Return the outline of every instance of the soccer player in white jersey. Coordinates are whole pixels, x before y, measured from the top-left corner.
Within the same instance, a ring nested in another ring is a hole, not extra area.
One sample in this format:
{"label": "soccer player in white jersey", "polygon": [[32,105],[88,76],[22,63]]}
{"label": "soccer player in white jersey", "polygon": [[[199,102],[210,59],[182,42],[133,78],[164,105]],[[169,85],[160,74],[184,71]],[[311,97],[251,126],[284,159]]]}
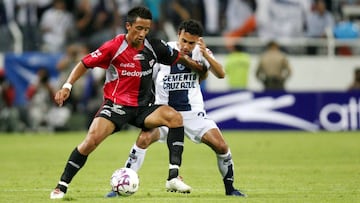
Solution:
{"label": "soccer player in white jersey", "polygon": [[[203,64],[207,69],[202,73],[198,73],[191,70],[191,69],[180,64],[174,64],[170,67],[159,64],[158,69],[154,69],[155,90],[156,94],[155,103],[169,105],[182,114],[185,131],[186,136],[195,143],[204,143],[210,147],[216,154],[218,168],[224,183],[226,195],[245,197],[245,194],[234,188],[233,184],[234,180],[234,165],[230,149],[215,122],[207,117],[204,108],[204,104],[200,86],[200,81],[206,78],[209,69],[217,78],[225,78],[225,73],[221,64],[217,62],[212,53],[206,46],[202,38],[203,30],[201,24],[193,20],[188,20],[182,22],[178,29],[178,41],[170,42],[168,44],[182,53]],[[141,133],[130,151],[129,157],[125,164],[126,167],[131,168],[138,171],[142,165],[145,157],[146,150],[154,141],[166,141],[168,127],[160,127],[150,131]],[[190,193],[191,187],[180,181],[175,182],[171,180],[166,180],[166,187],[167,191],[186,193]],[[170,169],[177,166],[169,165]]]}

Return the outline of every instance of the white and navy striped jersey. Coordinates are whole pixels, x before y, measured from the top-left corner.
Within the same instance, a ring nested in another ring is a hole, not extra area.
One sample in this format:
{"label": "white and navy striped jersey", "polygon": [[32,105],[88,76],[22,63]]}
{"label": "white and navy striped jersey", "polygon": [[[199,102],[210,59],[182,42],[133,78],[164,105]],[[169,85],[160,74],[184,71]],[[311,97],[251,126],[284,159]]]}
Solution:
{"label": "white and navy striped jersey", "polygon": [[[204,104],[199,81],[199,75],[195,72],[181,64],[176,63],[170,66],[159,64],[154,68],[155,92],[156,92],[155,101],[156,104],[163,104],[168,105],[172,107],[178,111],[183,111],[204,110]],[[210,65],[206,59],[203,56],[198,45],[196,45],[190,56],[191,56],[193,60],[197,61],[205,65],[209,70]],[[168,45],[174,49],[179,50],[179,47],[177,46],[177,42],[169,42]],[[210,51],[208,50],[210,55],[214,57]]]}

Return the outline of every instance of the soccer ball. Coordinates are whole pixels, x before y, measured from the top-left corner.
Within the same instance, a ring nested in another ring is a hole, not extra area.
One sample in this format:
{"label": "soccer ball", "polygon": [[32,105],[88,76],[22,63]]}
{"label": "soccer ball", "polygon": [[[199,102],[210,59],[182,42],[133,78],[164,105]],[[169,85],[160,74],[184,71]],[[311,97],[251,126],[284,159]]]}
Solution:
{"label": "soccer ball", "polygon": [[110,181],[110,185],[111,185],[113,191],[117,193],[121,196],[129,196],[134,194],[138,190],[139,186],[139,178],[137,173],[133,170],[129,168],[121,168],[116,170],[115,170],[111,177]]}

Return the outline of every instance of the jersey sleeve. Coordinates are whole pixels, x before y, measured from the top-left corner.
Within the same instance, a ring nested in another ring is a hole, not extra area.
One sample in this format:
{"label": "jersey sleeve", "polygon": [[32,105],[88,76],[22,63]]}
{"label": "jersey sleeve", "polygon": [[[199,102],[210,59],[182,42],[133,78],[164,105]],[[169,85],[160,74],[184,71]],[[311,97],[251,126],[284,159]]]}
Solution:
{"label": "jersey sleeve", "polygon": [[156,63],[153,68],[153,73],[152,77],[153,81],[156,81],[156,79],[160,70],[161,64],[157,63]]}
{"label": "jersey sleeve", "polygon": [[85,66],[86,68],[90,68],[99,67],[105,69],[107,69],[109,66],[111,62],[114,50],[114,43],[116,43],[115,39],[113,39],[106,42],[102,45],[99,48],[83,57],[82,62]]}
{"label": "jersey sleeve", "polygon": [[158,63],[160,63],[166,65],[171,65],[177,62],[180,56],[180,53],[176,50],[169,46],[165,41],[156,39],[151,39],[149,41],[154,50],[154,51],[157,56]]}

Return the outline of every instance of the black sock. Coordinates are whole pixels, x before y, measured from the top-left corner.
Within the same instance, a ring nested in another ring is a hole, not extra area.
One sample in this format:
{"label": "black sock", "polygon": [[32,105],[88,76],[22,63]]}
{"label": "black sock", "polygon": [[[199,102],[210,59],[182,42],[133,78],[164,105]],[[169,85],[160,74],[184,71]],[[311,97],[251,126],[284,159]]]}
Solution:
{"label": "black sock", "polygon": [[[176,165],[180,167],[181,166],[184,141],[184,127],[179,127],[177,128],[169,128],[169,130],[167,140],[167,144],[169,151],[169,161],[171,165]],[[178,169],[170,169],[169,171],[169,175],[168,180],[169,180],[178,176]]]}
{"label": "black sock", "polygon": [[233,186],[234,179],[233,174],[233,166],[231,163],[228,167],[228,171],[224,178],[223,179],[224,184],[226,192],[226,194],[230,194],[231,192],[235,190],[235,188]]}
{"label": "black sock", "polygon": [[87,155],[83,155],[75,148],[71,154],[66,165],[63,173],[61,177],[60,182],[61,182],[65,183],[65,184],[60,184],[60,183],[56,186],[63,192],[66,193],[67,189],[67,185],[64,185],[67,184],[69,184],[78,171],[83,167],[87,159]]}
{"label": "black sock", "polygon": [[170,179],[174,178],[178,177],[179,173],[179,169],[175,168],[171,169],[169,169],[169,173],[168,180],[172,180]]}
{"label": "black sock", "polygon": [[62,192],[66,193],[67,191],[67,186],[63,185],[59,183],[60,184],[57,184],[56,188],[59,188]]}

